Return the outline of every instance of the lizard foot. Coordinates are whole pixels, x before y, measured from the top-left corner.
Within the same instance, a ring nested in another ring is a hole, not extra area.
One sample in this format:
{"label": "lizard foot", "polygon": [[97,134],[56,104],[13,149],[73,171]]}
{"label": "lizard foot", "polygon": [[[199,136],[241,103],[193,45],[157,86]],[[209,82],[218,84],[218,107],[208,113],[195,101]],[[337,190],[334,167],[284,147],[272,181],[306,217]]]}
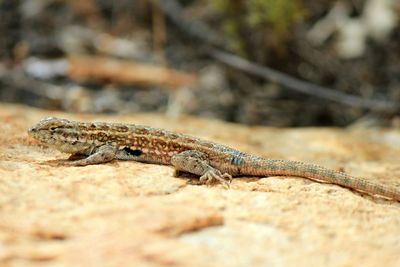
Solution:
{"label": "lizard foot", "polygon": [[214,182],[218,182],[222,184],[225,188],[229,188],[229,185],[232,180],[232,176],[230,174],[226,173],[222,174],[219,170],[210,170],[200,177],[200,183],[209,185],[213,183]]}

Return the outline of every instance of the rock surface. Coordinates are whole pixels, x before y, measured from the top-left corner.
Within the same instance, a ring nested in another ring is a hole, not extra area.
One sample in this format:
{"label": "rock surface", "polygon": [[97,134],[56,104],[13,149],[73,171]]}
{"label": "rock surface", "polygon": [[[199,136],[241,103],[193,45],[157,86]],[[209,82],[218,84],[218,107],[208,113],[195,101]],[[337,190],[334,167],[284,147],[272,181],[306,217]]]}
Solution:
{"label": "rock surface", "polygon": [[194,135],[229,145],[261,156],[314,162],[335,169],[341,169],[354,175],[367,177],[389,185],[400,186],[400,132],[395,130],[348,130],[320,128],[286,129],[275,129],[263,127],[249,127],[187,117],[172,119],[157,115],[112,116],[88,115],[74,115],[2,104],[0,110],[0,266],[265,266],[400,266],[400,203],[358,193],[342,187],[295,177],[243,178],[234,179],[229,191],[220,186],[209,187],[191,184],[189,179],[173,177],[172,167],[129,162],[112,162],[107,164],[82,167],[55,166],[55,162],[69,156],[38,144],[27,136],[26,130],[44,116],[57,116],[77,120],[114,121],[142,124],[165,128]]}

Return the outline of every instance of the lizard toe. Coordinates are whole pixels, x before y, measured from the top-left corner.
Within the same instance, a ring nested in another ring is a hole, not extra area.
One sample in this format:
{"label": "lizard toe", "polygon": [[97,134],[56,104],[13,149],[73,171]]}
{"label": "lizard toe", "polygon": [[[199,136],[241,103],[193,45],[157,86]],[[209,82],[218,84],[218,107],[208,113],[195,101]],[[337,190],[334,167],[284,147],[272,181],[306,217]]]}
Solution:
{"label": "lizard toe", "polygon": [[232,179],[232,176],[227,173],[222,174],[220,171],[216,170],[210,170],[200,177],[200,182],[203,184],[211,185],[212,183],[217,182],[221,184],[226,188],[229,188],[230,183]]}

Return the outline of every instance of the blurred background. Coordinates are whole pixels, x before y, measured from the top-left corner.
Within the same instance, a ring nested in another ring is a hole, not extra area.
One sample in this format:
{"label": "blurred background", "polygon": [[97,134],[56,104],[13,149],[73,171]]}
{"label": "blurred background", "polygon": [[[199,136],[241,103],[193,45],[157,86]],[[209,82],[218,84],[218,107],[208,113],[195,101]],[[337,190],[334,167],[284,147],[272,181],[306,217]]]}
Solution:
{"label": "blurred background", "polygon": [[400,33],[399,28],[400,0],[315,1],[309,0],[159,0],[121,0],[117,1],[95,0],[0,0],[0,101],[25,104],[40,108],[78,113],[130,114],[140,112],[160,112],[172,116],[187,114],[252,125],[289,126],[344,126],[399,125],[400,105]]}

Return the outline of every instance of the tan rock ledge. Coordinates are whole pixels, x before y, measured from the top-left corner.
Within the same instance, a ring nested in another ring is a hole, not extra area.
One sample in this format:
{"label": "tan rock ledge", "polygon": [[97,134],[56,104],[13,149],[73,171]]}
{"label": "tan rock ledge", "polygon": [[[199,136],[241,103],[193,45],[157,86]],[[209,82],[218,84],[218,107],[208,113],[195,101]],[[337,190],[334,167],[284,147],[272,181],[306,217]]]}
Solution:
{"label": "tan rock ledge", "polygon": [[324,184],[296,177],[236,178],[228,191],[220,186],[209,187],[191,184],[189,179],[173,177],[172,167],[129,162],[112,162],[107,164],[82,167],[58,166],[56,160],[65,159],[67,155],[39,145],[27,136],[26,130],[44,116],[55,116],[84,121],[108,121],[145,124],[190,134],[229,145],[244,151],[266,157],[298,160],[315,163],[395,186],[400,186],[400,133],[390,129],[350,130],[327,128],[276,129],[264,127],[249,127],[187,117],[172,120],[159,115],[110,116],[92,115],[73,115],[33,109],[14,105],[0,104],[0,266],[260,266],[400,266],[400,203],[364,195],[336,185]]}

